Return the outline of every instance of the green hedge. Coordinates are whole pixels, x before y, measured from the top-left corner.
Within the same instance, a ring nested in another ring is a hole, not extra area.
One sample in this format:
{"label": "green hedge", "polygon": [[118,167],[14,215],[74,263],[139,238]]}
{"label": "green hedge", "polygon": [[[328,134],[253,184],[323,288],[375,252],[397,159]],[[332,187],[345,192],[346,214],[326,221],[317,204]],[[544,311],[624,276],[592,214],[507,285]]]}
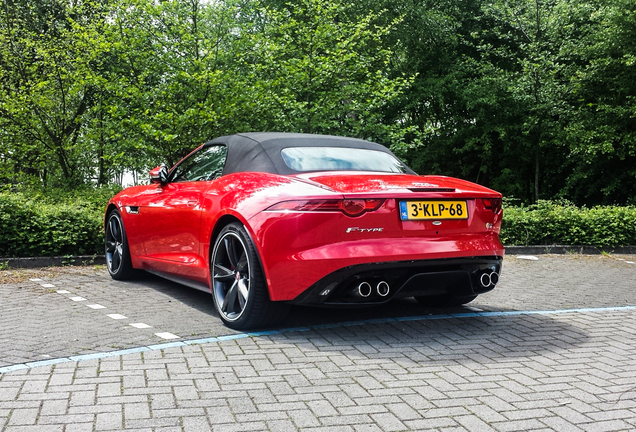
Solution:
{"label": "green hedge", "polygon": [[611,247],[636,245],[636,206],[602,206],[590,208],[580,208],[565,200],[559,201],[539,201],[536,205],[526,206],[504,205],[504,215],[501,236],[502,241],[506,246],[517,245],[588,245],[602,247]]}
{"label": "green hedge", "polygon": [[103,253],[103,231],[102,227],[103,207],[101,203],[84,198],[67,198],[53,204],[49,198],[21,193],[22,192],[0,192],[0,257],[60,256],[71,255],[89,255]]}
{"label": "green hedge", "polygon": [[[108,198],[116,193],[116,189],[101,189],[81,191],[49,191],[46,195],[40,192],[28,192],[0,191],[0,257],[58,256],[103,254],[103,233],[102,224],[103,212]],[[501,238],[505,245],[586,245],[609,247],[636,245],[636,206],[621,207],[611,206],[589,208],[579,208],[567,201],[558,201],[540,201],[537,205],[525,206],[512,206],[509,200],[505,202]]]}

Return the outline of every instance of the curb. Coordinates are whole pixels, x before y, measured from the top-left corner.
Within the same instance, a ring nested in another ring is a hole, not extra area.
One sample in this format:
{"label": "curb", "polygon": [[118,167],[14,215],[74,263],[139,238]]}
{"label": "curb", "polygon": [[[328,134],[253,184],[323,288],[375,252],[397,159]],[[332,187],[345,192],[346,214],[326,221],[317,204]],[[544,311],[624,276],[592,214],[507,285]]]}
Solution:
{"label": "curb", "polygon": [[[505,246],[505,252],[509,255],[521,255],[526,254],[531,255],[554,254],[573,254],[598,255],[603,253],[626,254],[636,254],[636,246],[628,246],[611,248],[609,247],[599,247],[579,245],[535,245],[533,246]],[[82,256],[65,256],[43,257],[15,258],[0,258],[0,264],[4,264],[10,268],[33,268],[57,266],[82,266],[89,265],[106,264],[105,255],[84,255]]]}
{"label": "curb", "polygon": [[533,245],[531,246],[506,246],[505,249],[506,254],[514,255],[525,254],[535,255],[548,254],[575,254],[596,255],[604,253],[625,254],[636,254],[636,246],[610,247],[600,247],[580,245]]}
{"label": "curb", "polygon": [[83,256],[64,256],[42,257],[14,258],[0,258],[0,264],[4,264],[10,268],[35,268],[57,266],[82,266],[100,264],[106,264],[105,255],[85,255]]}

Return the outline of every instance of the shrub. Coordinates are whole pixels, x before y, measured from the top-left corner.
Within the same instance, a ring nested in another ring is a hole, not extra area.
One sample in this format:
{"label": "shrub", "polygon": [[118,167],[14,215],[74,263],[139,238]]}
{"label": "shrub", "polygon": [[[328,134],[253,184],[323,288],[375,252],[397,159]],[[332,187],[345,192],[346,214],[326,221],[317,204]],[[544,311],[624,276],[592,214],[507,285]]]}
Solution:
{"label": "shrub", "polygon": [[524,206],[505,205],[501,236],[502,242],[506,245],[548,245],[552,244],[573,245],[588,245],[602,247],[612,247],[632,245],[636,245],[636,206],[601,206],[590,208],[579,208],[570,202],[565,200],[558,201],[539,201],[536,205]]}
{"label": "shrub", "polygon": [[[107,200],[118,191],[114,189],[75,191],[53,191],[46,194],[32,191],[28,192],[0,191],[0,257],[17,257],[103,254],[103,214]],[[514,206],[507,200],[504,204],[504,214],[501,236],[504,245],[547,245],[552,244],[575,245],[589,245],[601,247],[636,245],[636,206],[606,206],[590,208],[579,208],[566,200],[556,201],[542,201],[530,206]]]}
{"label": "shrub", "polygon": [[0,256],[13,257],[70,255],[98,254],[102,253],[103,243],[102,223],[104,203],[98,205],[98,200],[92,201],[79,197],[67,198],[65,202],[54,203],[37,195],[29,195],[24,193],[4,191],[0,193]]}

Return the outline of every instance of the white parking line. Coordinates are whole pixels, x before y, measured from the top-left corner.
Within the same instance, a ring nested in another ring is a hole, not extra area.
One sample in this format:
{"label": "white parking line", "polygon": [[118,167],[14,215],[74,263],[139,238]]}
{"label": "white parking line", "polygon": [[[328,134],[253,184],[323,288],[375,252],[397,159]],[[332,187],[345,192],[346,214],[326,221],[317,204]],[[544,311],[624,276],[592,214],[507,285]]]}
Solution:
{"label": "white parking line", "polygon": [[[155,335],[163,339],[179,339],[180,337],[174,334],[167,332],[163,332],[159,333],[155,333]],[[142,329],[151,328],[153,327],[149,325],[144,323],[130,323],[129,325],[135,328]],[[127,319],[127,317],[123,315],[114,313],[115,314],[107,314],[107,316],[111,318],[116,320],[120,320]],[[87,304],[88,307],[95,310],[100,309],[106,309],[106,307],[102,305],[98,304]],[[86,301],[87,299],[80,296],[69,297],[69,299],[76,302]],[[56,291],[57,293],[62,294],[72,294],[70,291],[62,289]],[[56,287],[52,284],[47,283],[39,285],[47,288]],[[41,279],[35,278],[31,281],[37,282],[41,281]]]}
{"label": "white parking line", "polygon": [[164,332],[162,333],[155,333],[155,335],[161,338],[166,339],[175,339],[180,337],[178,336],[168,332]]}
{"label": "white parking line", "polygon": [[141,329],[148,328],[152,328],[151,326],[144,323],[132,323],[128,325]]}
{"label": "white parking line", "polygon": [[31,279],[30,280],[30,281],[37,282],[42,281],[42,279],[38,278],[33,278]]}
{"label": "white parking line", "polygon": [[535,261],[539,260],[539,258],[535,256],[529,255],[520,255],[516,257],[518,258],[516,259],[527,260]]}

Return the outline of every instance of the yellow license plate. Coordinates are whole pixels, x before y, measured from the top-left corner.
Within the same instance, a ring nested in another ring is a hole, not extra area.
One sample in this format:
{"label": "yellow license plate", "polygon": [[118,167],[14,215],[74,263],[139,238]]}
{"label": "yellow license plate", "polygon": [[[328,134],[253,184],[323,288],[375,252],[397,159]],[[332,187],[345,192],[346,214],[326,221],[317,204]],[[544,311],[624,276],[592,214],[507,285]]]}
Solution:
{"label": "yellow license plate", "polygon": [[451,219],[468,219],[468,213],[466,201],[400,201],[400,214],[401,220],[428,220]]}

